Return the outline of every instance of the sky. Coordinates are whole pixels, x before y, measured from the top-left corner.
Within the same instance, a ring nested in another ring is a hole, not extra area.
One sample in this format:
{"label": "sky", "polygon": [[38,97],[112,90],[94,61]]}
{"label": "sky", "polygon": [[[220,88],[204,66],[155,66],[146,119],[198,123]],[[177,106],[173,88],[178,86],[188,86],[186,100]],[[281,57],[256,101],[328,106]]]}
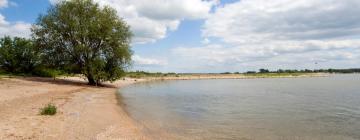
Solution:
{"label": "sky", "polygon": [[[189,72],[193,73],[238,72],[253,71],[263,68],[272,70],[283,69],[309,69],[332,68],[360,68],[360,15],[360,0],[354,0],[239,0],[115,0],[93,0],[103,6],[108,5],[116,10],[118,15],[130,26],[134,35],[131,46],[134,53],[132,67],[128,70],[142,70],[152,72]],[[0,36],[15,36],[31,38],[31,25],[36,22],[39,14],[45,14],[50,5],[56,4],[59,0],[0,0]]]}

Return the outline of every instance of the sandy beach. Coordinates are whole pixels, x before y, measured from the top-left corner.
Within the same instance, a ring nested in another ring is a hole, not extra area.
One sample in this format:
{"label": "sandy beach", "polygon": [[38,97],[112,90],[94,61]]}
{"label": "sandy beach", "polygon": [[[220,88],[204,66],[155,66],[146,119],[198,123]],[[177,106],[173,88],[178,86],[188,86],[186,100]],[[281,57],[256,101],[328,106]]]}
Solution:
{"label": "sandy beach", "polygon": [[[105,87],[91,87],[86,85],[85,81],[79,78],[66,78],[54,80],[50,78],[24,78],[19,77],[15,78],[0,78],[0,139],[14,140],[25,139],[48,140],[48,139],[71,140],[80,139],[78,140],[93,139],[105,140],[114,139],[126,140],[141,139],[147,139],[141,132],[139,128],[134,122],[119,105],[115,92],[119,87],[134,83],[134,80],[124,80],[118,81]],[[43,116],[39,115],[39,109],[49,103],[54,103],[58,108],[58,113],[54,116]]]}

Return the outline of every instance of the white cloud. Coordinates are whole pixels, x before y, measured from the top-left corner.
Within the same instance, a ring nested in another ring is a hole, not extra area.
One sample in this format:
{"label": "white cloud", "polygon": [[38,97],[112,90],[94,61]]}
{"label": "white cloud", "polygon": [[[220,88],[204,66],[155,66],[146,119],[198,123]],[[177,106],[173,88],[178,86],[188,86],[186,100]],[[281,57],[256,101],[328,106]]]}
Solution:
{"label": "white cloud", "polygon": [[[324,56],[320,53],[336,52],[341,53],[342,56],[347,55],[350,60],[353,56],[357,55],[356,52],[352,52],[348,50],[355,50],[360,51],[360,40],[338,40],[336,41],[306,41],[300,44],[293,42],[279,42],[271,44],[253,45],[244,46],[238,47],[228,47],[221,45],[209,45],[202,47],[178,47],[173,50],[176,53],[184,57],[193,57],[199,59],[215,62],[223,63],[228,62],[240,62],[238,63],[246,62],[257,61],[283,55],[302,55],[305,53],[316,53],[322,55],[314,55],[310,57],[304,59],[311,61],[318,57]],[[287,59],[293,59],[292,57]]]}
{"label": "white cloud", "polygon": [[[150,1],[146,0],[94,0],[100,3],[100,5],[107,5],[117,10],[118,15],[128,22],[132,29],[135,35],[133,42],[136,43],[145,43],[154,42],[160,39],[165,38],[168,32],[176,30],[181,22],[186,19],[202,19],[207,17],[211,9],[217,2],[217,0],[206,0],[208,1],[200,0],[154,0]],[[60,0],[49,0],[53,4],[55,3]]]}
{"label": "white cloud", "polygon": [[[27,38],[30,37],[30,30],[31,24],[19,21],[14,23],[7,21],[5,17],[0,13],[0,37],[7,36],[15,37],[15,36],[19,37],[23,37]],[[0,8],[6,8],[10,6],[16,6],[16,3],[6,0],[0,0]]]}
{"label": "white cloud", "polygon": [[0,8],[7,7],[8,7],[9,2],[7,1],[9,0],[0,0]]}
{"label": "white cloud", "polygon": [[17,6],[17,3],[13,2],[14,1],[4,0],[0,0],[0,8],[6,8],[10,6]]}
{"label": "white cloud", "polygon": [[15,36],[19,37],[23,37],[27,38],[30,37],[31,31],[30,32],[31,24],[23,22],[9,23],[11,22],[6,21],[5,17],[4,16],[0,14],[0,36],[8,36],[15,37]]}
{"label": "white cloud", "polygon": [[213,70],[213,67],[219,70],[217,72],[225,71],[233,69],[235,71],[254,69],[263,67],[275,69],[284,67],[293,68],[310,68],[306,66],[318,63],[326,63],[328,67],[336,66],[334,63],[342,62],[342,66],[347,65],[349,66],[360,59],[360,40],[334,40],[332,41],[305,41],[301,43],[291,41],[283,42],[279,42],[268,44],[248,44],[245,46],[227,46],[216,44],[212,44],[201,47],[178,47],[173,50],[174,55],[183,60],[188,61],[187,64],[198,66],[202,66],[201,70]]}
{"label": "white cloud", "polygon": [[54,5],[61,1],[62,0],[49,0],[50,4]]}
{"label": "white cloud", "polygon": [[162,60],[153,58],[145,58],[138,55],[134,55],[132,58],[135,63],[136,66],[163,66],[167,65],[167,61],[166,60]]}
{"label": "white cloud", "polygon": [[204,36],[218,37],[229,43],[234,43],[238,44],[242,43],[261,42],[271,40],[300,40],[329,39],[339,37],[349,36],[360,33],[360,17],[355,14],[360,12],[360,1],[356,0],[345,0],[341,1],[337,0],[299,0],[295,1],[291,0],[279,0],[270,2],[267,0],[241,0],[241,1],[221,7],[217,8],[216,12],[209,17],[205,23],[203,32]]}
{"label": "white cloud", "polygon": [[211,41],[207,38],[203,39],[201,43],[204,44],[209,44],[210,42]]}
{"label": "white cloud", "polygon": [[205,44],[201,47],[179,47],[174,50],[175,55],[178,55],[195,65],[202,65],[202,69],[214,68],[226,71],[226,69],[244,69],[267,67],[271,68],[292,66],[294,68],[302,66],[308,68],[316,62],[320,62],[325,65],[317,67],[333,67],[342,66],[349,67],[359,64],[360,40],[358,35],[360,34],[360,17],[355,14],[360,12],[360,1],[356,0],[346,0],[342,1],[334,0],[279,0],[275,1],[261,0],[242,0],[240,1],[216,7],[215,12],[211,13],[206,20],[202,30],[204,41],[211,37],[221,40],[215,44]]}

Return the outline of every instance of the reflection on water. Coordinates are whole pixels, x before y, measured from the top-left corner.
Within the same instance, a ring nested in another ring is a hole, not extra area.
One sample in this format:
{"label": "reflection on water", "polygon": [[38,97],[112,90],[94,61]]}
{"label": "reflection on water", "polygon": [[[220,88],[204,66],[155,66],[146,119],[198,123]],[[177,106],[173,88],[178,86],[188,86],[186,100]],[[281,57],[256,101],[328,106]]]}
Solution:
{"label": "reflection on water", "polygon": [[172,81],[155,82],[138,84],[121,89],[121,95],[128,111],[136,120],[147,128],[146,132],[153,135],[159,132],[165,132],[176,136],[176,139],[202,139],[207,140],[211,139],[256,140],[360,140],[360,75],[335,75],[330,77],[312,78],[276,79],[254,79],[232,80],[206,80]]}

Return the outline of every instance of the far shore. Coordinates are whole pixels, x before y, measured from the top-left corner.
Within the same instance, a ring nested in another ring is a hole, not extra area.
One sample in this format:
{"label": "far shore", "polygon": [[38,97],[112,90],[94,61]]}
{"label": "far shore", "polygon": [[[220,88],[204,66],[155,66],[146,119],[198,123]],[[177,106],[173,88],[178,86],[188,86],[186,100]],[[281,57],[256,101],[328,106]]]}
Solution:
{"label": "far shore", "polygon": [[[126,112],[124,108],[120,106],[116,94],[117,89],[132,84],[145,81],[160,80],[181,80],[214,79],[238,79],[261,78],[288,78],[311,77],[321,77],[330,75],[323,73],[313,73],[315,74],[293,75],[280,75],[276,76],[227,74],[198,74],[156,77],[124,78],[112,83],[105,83],[103,87],[96,87],[88,86],[83,78],[75,77],[59,77],[55,80],[52,78],[26,77],[20,77],[16,76],[12,77],[6,76],[0,77],[0,139],[59,139],[63,140],[76,139],[93,139],[106,140],[111,139],[142,140],[151,139],[151,137],[143,133],[142,126],[136,123]],[[49,103],[54,103],[58,108],[58,113],[54,116],[43,116],[39,115],[39,109]]]}
{"label": "far shore", "polygon": [[182,74],[163,76],[141,76],[136,78],[138,78],[146,80],[193,80],[212,79],[247,79],[266,78],[296,78],[315,77],[326,77],[330,75],[331,74],[325,73],[288,73],[284,74],[270,73],[266,73],[262,74]]}

